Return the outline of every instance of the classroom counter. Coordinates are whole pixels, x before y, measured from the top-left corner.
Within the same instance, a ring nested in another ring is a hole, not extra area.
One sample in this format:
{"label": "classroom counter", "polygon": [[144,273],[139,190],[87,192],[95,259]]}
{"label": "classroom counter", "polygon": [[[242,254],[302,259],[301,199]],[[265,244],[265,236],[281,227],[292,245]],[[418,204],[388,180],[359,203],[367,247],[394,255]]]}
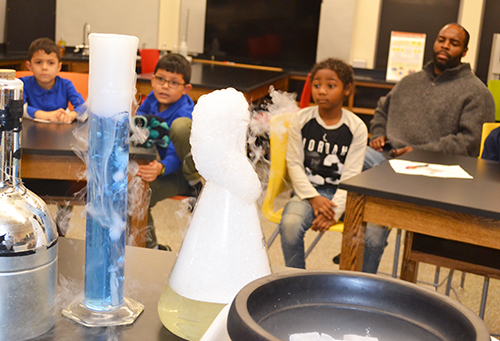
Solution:
{"label": "classroom counter", "polygon": [[[88,73],[89,69],[89,56],[85,56],[80,53],[73,53],[73,47],[67,49],[62,61],[63,64],[62,69],[64,71]],[[18,71],[27,70],[26,65],[26,61],[28,56],[28,52],[12,52],[10,53],[0,53],[0,68],[8,68],[18,70]]]}

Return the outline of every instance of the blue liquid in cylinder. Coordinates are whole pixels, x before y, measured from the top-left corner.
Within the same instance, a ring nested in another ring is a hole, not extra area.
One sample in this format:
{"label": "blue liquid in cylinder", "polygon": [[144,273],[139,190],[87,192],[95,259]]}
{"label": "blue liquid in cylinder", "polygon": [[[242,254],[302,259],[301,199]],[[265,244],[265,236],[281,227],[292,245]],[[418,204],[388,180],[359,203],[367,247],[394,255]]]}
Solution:
{"label": "blue liquid in cylinder", "polygon": [[84,304],[90,309],[100,311],[107,310],[114,310],[123,304],[123,291],[126,233],[126,213],[129,147],[128,142],[129,126],[127,113],[121,113],[109,118],[104,118],[91,114],[89,118],[89,137],[87,173],[87,212],[86,237],[85,290]]}

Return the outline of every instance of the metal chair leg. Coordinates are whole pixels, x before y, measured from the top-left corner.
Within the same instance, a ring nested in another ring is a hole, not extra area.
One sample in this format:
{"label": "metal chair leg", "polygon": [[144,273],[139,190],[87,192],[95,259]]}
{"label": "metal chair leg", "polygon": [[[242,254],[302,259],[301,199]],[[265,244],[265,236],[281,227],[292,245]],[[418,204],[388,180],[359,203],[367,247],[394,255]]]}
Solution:
{"label": "metal chair leg", "polygon": [[467,272],[462,272],[460,285],[459,288],[461,290],[465,289],[464,288],[466,273]]}
{"label": "metal chair leg", "polygon": [[267,242],[267,248],[269,249],[272,244],[276,238],[279,233],[279,224],[274,231]]}
{"label": "metal chair leg", "polygon": [[448,276],[446,288],[445,294],[448,296],[449,296],[451,288],[453,278],[454,270],[452,269],[450,269]]}
{"label": "metal chair leg", "polygon": [[481,302],[480,306],[479,317],[482,319],[484,319],[485,310],[487,297],[489,284],[489,277],[485,277],[483,287]]}
{"label": "metal chair leg", "polygon": [[304,255],[304,259],[308,259],[307,258],[312,251],[313,249],[319,241],[325,232],[326,231],[322,231],[321,233],[320,231],[309,247],[306,251]]}
{"label": "metal chair leg", "polygon": [[440,268],[439,266],[436,266],[434,281],[434,283],[433,285],[436,291],[438,290],[439,284]]}

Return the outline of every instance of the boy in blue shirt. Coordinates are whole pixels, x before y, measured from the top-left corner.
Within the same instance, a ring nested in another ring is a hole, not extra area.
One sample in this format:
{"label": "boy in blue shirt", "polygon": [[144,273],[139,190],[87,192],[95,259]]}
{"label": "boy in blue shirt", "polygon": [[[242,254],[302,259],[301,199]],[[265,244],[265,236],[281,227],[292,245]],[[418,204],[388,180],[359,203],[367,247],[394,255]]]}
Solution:
{"label": "boy in blue shirt", "polygon": [[[28,76],[20,78],[24,84],[24,99],[27,106],[26,112],[29,117],[54,122],[59,122],[70,123],[77,117],[79,112],[83,109],[84,99],[76,90],[71,81],[62,78],[56,75],[61,69],[62,65],[60,51],[59,47],[50,38],[39,38],[32,42],[29,49],[26,65],[29,70],[33,72],[33,76]],[[69,101],[74,107],[74,111],[66,111]]]}
{"label": "boy in blue shirt", "polygon": [[191,147],[189,142],[194,104],[188,93],[193,87],[190,83],[191,73],[191,67],[188,61],[182,56],[178,54],[167,54],[158,61],[151,79],[153,90],[138,109],[137,115],[154,115],[168,124],[170,142],[166,148],[156,146],[161,160],[155,160],[146,165],[141,165],[137,174],[145,181],[149,182],[152,192],[148,216],[148,231],[146,241],[146,247],[153,248],[164,248],[157,243],[151,209],[159,201],[177,195],[189,193],[194,188],[190,185],[200,184],[201,178],[196,170],[190,153]]}

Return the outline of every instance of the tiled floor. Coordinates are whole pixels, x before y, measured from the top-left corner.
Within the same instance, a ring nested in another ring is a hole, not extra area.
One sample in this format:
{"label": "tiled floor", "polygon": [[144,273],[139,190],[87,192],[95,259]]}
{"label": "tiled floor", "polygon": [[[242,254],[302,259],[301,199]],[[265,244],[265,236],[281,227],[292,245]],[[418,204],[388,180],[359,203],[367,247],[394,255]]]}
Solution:
{"label": "tiled floor", "polygon": [[[185,204],[179,201],[167,199],[156,206],[153,211],[159,243],[169,245],[175,253],[180,249],[184,233],[188,227],[190,216]],[[330,270],[338,270],[338,266],[332,262],[332,258],[340,252],[341,244],[341,234],[333,232],[327,232],[308,258],[306,264],[307,269]],[[464,289],[459,289],[461,273],[456,271],[453,278],[453,290],[450,296],[468,307],[475,312],[479,313],[479,308],[483,283],[483,277],[470,274],[466,275]],[[500,285],[500,281],[491,278],[485,317],[485,321],[492,334],[500,334]],[[85,223],[83,208],[75,206],[68,231],[66,237],[84,239]],[[389,244],[384,253],[379,271],[379,276],[388,276],[392,271],[394,252],[395,238],[396,232],[392,230],[389,240]],[[421,264],[418,279],[420,285],[433,290],[431,284],[434,280],[435,266]],[[269,248],[268,253],[272,266],[285,266],[280,246],[279,235],[274,244]],[[261,217],[261,222],[264,234],[267,240],[277,225],[272,223]],[[445,289],[445,277],[448,273],[449,269],[441,269],[440,283],[444,282],[437,291],[444,293]],[[316,232],[311,232],[306,233],[306,245],[311,242]],[[54,205],[50,208],[55,210]]]}

